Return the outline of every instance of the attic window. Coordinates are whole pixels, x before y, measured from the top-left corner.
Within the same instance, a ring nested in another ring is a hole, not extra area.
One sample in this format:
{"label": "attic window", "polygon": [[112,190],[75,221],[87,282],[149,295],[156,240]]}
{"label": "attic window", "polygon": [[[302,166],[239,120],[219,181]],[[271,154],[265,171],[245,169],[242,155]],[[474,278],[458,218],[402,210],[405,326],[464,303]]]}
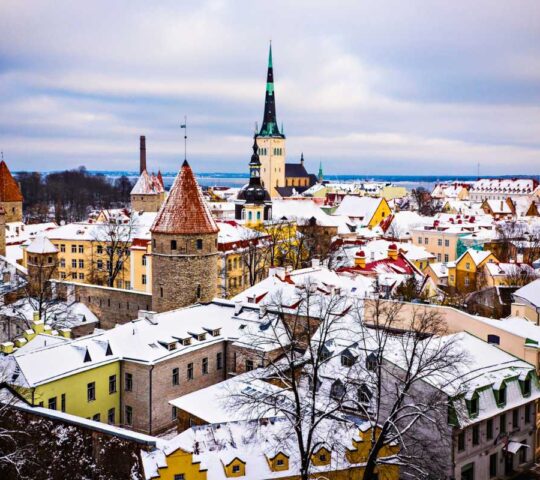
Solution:
{"label": "attic window", "polygon": [[191,338],[186,338],[182,340],[182,345],[186,346],[191,344]]}
{"label": "attic window", "polygon": [[532,387],[531,379],[530,374],[524,379],[526,380],[520,380],[519,383],[523,397],[527,397],[531,395]]}
{"label": "attic window", "polygon": [[176,348],[176,342],[172,343],[169,343],[167,347],[169,351],[175,350]]}
{"label": "attic window", "polygon": [[375,355],[376,354],[371,353],[367,356],[366,361],[366,369],[370,371],[375,371],[375,370],[377,367],[377,359]]}
{"label": "attic window", "polygon": [[83,361],[84,363],[91,362],[92,360],[88,350],[88,347],[85,352],[84,360]]}
{"label": "attic window", "polygon": [[354,358],[352,355],[348,354],[342,354],[341,357],[341,365],[347,367],[352,367],[354,364]]}
{"label": "attic window", "polygon": [[107,347],[105,355],[108,356],[114,355],[113,354],[111,347],[109,343],[107,343]]}
{"label": "attic window", "polygon": [[215,337],[220,335],[221,333],[221,329],[215,329],[211,331],[211,335]]}
{"label": "attic window", "polygon": [[504,406],[506,403],[506,386],[503,382],[499,389],[494,391],[495,396],[498,406]]}
{"label": "attic window", "polygon": [[490,344],[500,345],[500,338],[498,335],[490,334],[489,334],[487,338],[487,342]]}

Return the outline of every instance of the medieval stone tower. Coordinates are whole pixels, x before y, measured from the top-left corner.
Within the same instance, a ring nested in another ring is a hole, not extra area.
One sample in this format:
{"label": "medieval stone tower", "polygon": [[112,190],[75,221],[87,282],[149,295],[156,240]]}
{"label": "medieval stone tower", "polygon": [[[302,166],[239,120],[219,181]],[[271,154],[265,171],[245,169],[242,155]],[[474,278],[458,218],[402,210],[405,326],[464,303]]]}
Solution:
{"label": "medieval stone tower", "polygon": [[218,236],[218,228],[208,208],[188,162],[184,161],[167,198],[157,215],[154,223],[151,228],[152,242],[152,309],[161,312],[190,305],[199,302],[210,302],[216,295],[217,282]]}
{"label": "medieval stone tower", "polygon": [[56,274],[58,265],[58,250],[47,237],[41,236],[35,238],[26,249],[28,276],[29,285],[31,294],[41,299],[46,291],[48,282],[52,279],[56,278]]}
{"label": "medieval stone tower", "polygon": [[5,209],[5,222],[22,222],[23,214],[23,197],[21,192],[19,186],[11,174],[4,160],[0,161],[0,205]]}
{"label": "medieval stone tower", "polygon": [[277,123],[273,71],[272,50],[270,45],[268,64],[264,114],[262,126],[256,137],[261,165],[261,182],[273,199],[280,196],[275,187],[285,187],[285,160],[286,156],[285,145],[285,136],[279,129]]}

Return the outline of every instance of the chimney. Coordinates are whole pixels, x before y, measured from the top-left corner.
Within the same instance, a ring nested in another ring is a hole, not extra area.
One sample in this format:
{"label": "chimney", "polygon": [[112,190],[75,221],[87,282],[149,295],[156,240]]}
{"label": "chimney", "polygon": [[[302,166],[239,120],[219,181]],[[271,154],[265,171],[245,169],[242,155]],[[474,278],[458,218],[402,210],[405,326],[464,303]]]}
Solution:
{"label": "chimney", "polygon": [[366,267],[366,258],[365,253],[362,249],[360,251],[356,253],[354,261],[356,267],[363,269]]}
{"label": "chimney", "polygon": [[398,257],[398,252],[397,245],[395,244],[391,244],[388,248],[388,258],[395,261]]}
{"label": "chimney", "polygon": [[140,173],[142,173],[145,169],[146,171],[146,149],[145,136],[140,136]]}

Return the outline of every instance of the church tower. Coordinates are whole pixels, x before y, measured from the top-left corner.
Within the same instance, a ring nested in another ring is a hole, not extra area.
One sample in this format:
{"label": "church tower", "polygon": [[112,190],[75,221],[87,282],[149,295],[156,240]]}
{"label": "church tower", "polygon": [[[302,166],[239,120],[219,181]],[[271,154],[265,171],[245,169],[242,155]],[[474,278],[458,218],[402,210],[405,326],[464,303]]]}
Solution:
{"label": "church tower", "polygon": [[159,211],[151,228],[152,246],[152,309],[158,312],[166,311],[190,305],[198,302],[205,303],[209,302],[216,296],[217,282],[218,228],[208,208],[189,164],[185,159],[166,200]]}
{"label": "church tower", "polygon": [[235,219],[244,221],[246,226],[250,228],[260,226],[265,221],[271,219],[271,199],[268,193],[261,183],[261,164],[258,152],[258,147],[256,138],[254,138],[253,151],[249,165],[250,171],[250,177],[249,184],[242,188],[237,197],[235,208]]}
{"label": "church tower", "polygon": [[261,180],[262,184],[267,190],[272,198],[279,197],[276,187],[285,187],[285,159],[286,155],[285,144],[285,136],[279,129],[277,124],[275,98],[272,55],[272,49],[270,44],[268,64],[264,114],[262,126],[256,137],[261,165]]}

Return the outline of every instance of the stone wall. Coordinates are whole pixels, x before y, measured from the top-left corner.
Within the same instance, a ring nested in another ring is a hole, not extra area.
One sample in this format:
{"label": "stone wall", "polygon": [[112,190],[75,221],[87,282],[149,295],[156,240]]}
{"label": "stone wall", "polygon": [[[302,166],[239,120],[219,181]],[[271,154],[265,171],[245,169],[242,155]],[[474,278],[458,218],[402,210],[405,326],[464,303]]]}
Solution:
{"label": "stone wall", "polygon": [[165,194],[149,194],[145,195],[141,194],[131,194],[131,204],[132,210],[136,211],[153,212],[158,212],[161,206],[165,199]]}
{"label": "stone wall", "polygon": [[151,310],[152,304],[152,296],[147,293],[93,285],[81,284],[73,282],[55,282],[58,296],[73,301],[78,301],[84,304],[97,316],[100,321],[100,328],[107,329],[112,329],[115,325],[127,323],[138,317],[138,310]]}
{"label": "stone wall", "polygon": [[[217,292],[217,263],[218,259],[217,242],[217,234],[174,235],[166,234],[152,234],[152,289],[153,297],[152,310],[159,312],[167,311],[194,304],[198,302],[205,303],[211,302]],[[202,240],[202,248],[197,248],[197,243]]]}
{"label": "stone wall", "polygon": [[[192,392],[218,383],[226,378],[226,369],[224,360],[220,369],[217,368],[217,354],[221,353],[223,360],[226,356],[226,342],[222,341],[192,351],[188,354],[175,356],[167,360],[161,361],[153,366],[127,361],[123,361],[121,385],[122,391],[121,421],[125,424],[125,406],[130,405],[133,410],[133,428],[138,431],[155,434],[176,426],[176,419],[169,401]],[[133,377],[133,391],[125,391],[125,373],[131,373]],[[173,368],[178,368],[179,376],[178,385],[173,385]],[[208,358],[208,373],[203,374],[202,369],[203,358]],[[193,379],[188,379],[188,366],[191,362],[193,366]],[[171,356],[176,352],[171,351]]]}
{"label": "stone wall", "polygon": [[5,223],[16,222],[22,222],[23,216],[23,212],[22,201],[20,202],[0,202],[0,206],[4,207],[5,213]]}

